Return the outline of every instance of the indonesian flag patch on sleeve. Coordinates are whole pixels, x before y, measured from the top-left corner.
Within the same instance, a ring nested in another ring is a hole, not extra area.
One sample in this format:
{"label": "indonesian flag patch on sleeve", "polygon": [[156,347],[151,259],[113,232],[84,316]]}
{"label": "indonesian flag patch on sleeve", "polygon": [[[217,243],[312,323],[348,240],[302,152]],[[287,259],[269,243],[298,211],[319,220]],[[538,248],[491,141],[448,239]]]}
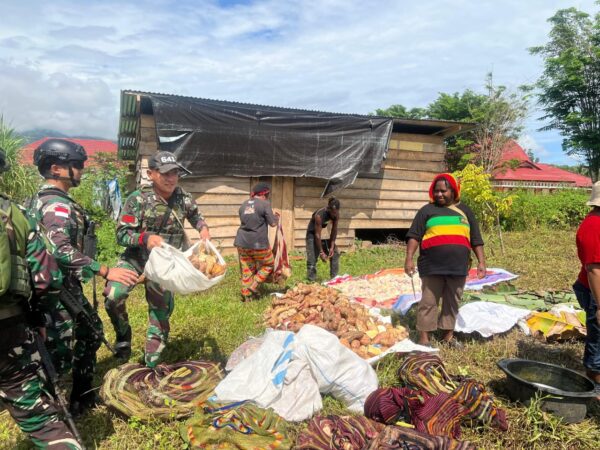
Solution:
{"label": "indonesian flag patch on sleeve", "polygon": [[127,214],[121,217],[121,222],[128,224],[135,223],[136,221],[136,220],[135,216]]}
{"label": "indonesian flag patch on sleeve", "polygon": [[61,203],[57,203],[54,207],[54,212],[55,216],[59,217],[68,218],[70,214],[70,208],[66,205]]}

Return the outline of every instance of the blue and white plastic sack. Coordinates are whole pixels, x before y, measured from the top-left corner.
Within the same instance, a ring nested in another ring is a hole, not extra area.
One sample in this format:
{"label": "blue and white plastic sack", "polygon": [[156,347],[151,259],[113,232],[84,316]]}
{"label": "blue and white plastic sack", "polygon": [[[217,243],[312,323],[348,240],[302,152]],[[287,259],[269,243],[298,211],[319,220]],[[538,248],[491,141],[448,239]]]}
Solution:
{"label": "blue and white plastic sack", "polygon": [[270,330],[264,334],[264,342],[258,350],[238,364],[216,388],[215,393],[218,401],[227,402],[233,402],[251,400],[264,408],[271,407],[281,416],[290,421],[301,421],[309,418],[322,408],[322,401],[317,384],[312,375],[306,362],[299,360],[292,361],[293,353],[296,347],[296,338],[293,332]]}
{"label": "blue and white plastic sack", "polygon": [[338,337],[322,328],[312,325],[304,325],[297,334],[296,357],[307,362],[322,394],[329,394],[346,405],[349,410],[360,413],[364,412],[364,404],[368,395],[378,388],[378,381],[376,373],[367,361],[357,355],[351,350],[340,344]]}
{"label": "blue and white plastic sack", "polygon": [[227,402],[251,400],[263,407],[272,407],[280,416],[290,421],[299,421],[308,419],[322,408],[321,394],[329,394],[341,401],[352,411],[363,412],[365,398],[378,387],[377,374],[367,362],[345,347],[340,344],[336,336],[321,328],[310,325],[305,325],[295,336],[292,332],[270,330],[266,332],[264,344],[254,353],[239,363],[223,381],[215,389],[217,400]]}

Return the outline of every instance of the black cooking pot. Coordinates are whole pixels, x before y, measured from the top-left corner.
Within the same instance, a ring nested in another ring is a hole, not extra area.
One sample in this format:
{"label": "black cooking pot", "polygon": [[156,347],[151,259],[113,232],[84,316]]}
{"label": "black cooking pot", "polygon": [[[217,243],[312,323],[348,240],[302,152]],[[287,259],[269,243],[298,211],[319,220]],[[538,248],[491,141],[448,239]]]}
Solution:
{"label": "black cooking pot", "polygon": [[497,363],[498,367],[507,374],[508,394],[512,401],[519,401],[527,405],[537,392],[541,392],[545,396],[550,396],[543,399],[541,403],[541,409],[559,416],[567,423],[574,423],[582,421],[585,417],[587,410],[587,404],[589,399],[600,396],[600,385],[596,386],[593,381],[578,372],[552,364],[522,359],[504,359]]}

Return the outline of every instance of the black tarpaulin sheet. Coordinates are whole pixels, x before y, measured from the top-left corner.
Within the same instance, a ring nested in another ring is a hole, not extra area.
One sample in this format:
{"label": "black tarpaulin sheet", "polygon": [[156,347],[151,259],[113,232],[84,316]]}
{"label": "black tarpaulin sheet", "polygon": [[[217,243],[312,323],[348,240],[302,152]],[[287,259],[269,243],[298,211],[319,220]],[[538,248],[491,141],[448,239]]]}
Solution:
{"label": "black tarpaulin sheet", "polygon": [[346,115],[261,106],[156,94],[150,94],[160,148],[175,153],[179,161],[196,176],[241,176],[245,177],[272,176],[316,177],[328,180],[323,196],[352,184],[359,173],[370,174],[378,173],[387,150],[393,124],[392,119],[375,117]]}

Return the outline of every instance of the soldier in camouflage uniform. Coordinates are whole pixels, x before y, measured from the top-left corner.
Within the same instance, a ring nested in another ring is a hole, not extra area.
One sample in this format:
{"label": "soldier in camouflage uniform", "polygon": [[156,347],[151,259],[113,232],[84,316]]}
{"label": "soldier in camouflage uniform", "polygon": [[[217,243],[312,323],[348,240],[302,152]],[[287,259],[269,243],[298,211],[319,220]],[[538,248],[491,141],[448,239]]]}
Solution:
{"label": "soldier in camouflage uniform", "polygon": [[[149,159],[148,176],[153,183],[129,194],[122,211],[117,229],[117,242],[126,248],[117,266],[134,270],[139,274],[142,274],[151,249],[165,242],[177,248],[182,248],[184,241],[183,223],[186,218],[200,233],[201,238],[210,239],[208,227],[204,221],[194,200],[190,195],[177,186],[180,175],[190,173],[177,162],[175,156],[169,152],[161,151]],[[147,332],[145,348],[145,362],[148,367],[155,368],[168,337],[169,329],[169,319],[174,307],[174,293],[164,290],[156,283],[146,280],[145,285],[146,298],[149,308],[149,324]],[[115,347],[119,357],[128,359],[131,352],[131,330],[126,309],[126,300],[132,288],[117,282],[108,282],[104,293],[106,310],[115,329],[117,340]]]}
{"label": "soldier in camouflage uniform", "polygon": [[[59,139],[49,139],[40,145],[34,152],[34,161],[41,175],[47,180],[38,193],[31,212],[40,224],[53,254],[64,276],[64,287],[80,300],[81,304],[93,317],[97,317],[83,293],[81,283],[90,280],[93,276],[98,275],[108,280],[116,281],[129,285],[134,285],[138,275],[132,271],[120,268],[109,268],[83,254],[83,242],[88,222],[85,211],[67,194],[70,189],[79,185],[87,156],[83,147],[70,141]],[[92,381],[96,363],[96,352],[101,343],[85,323],[74,323],[74,341],[72,354],[73,378],[70,407],[73,415],[78,416],[86,409],[95,406],[96,396],[92,390]],[[70,329],[72,322],[67,312],[55,302],[55,310],[51,310],[52,323],[49,328],[51,338],[50,343],[56,359],[62,359],[63,363],[57,365],[64,368],[69,346],[65,341],[72,333]],[[101,331],[102,325],[99,319],[96,328]],[[65,354],[57,356],[62,350]]]}
{"label": "soldier in camouflage uniform", "polygon": [[[0,238],[7,247],[2,250],[2,276],[9,276],[3,280],[0,298],[0,401],[8,410],[22,431],[27,434],[38,448],[61,449],[78,449],[82,448],[63,421],[59,419],[57,405],[49,393],[48,380],[40,365],[40,355],[35,345],[34,332],[43,333],[43,316],[39,309],[40,304],[46,301],[48,292],[60,288],[62,276],[56,262],[46,250],[45,244],[37,231],[35,222],[28,220],[18,206],[0,192]],[[0,149],[0,173],[8,169],[4,152]],[[10,252],[9,258],[4,252],[8,247]]]}

